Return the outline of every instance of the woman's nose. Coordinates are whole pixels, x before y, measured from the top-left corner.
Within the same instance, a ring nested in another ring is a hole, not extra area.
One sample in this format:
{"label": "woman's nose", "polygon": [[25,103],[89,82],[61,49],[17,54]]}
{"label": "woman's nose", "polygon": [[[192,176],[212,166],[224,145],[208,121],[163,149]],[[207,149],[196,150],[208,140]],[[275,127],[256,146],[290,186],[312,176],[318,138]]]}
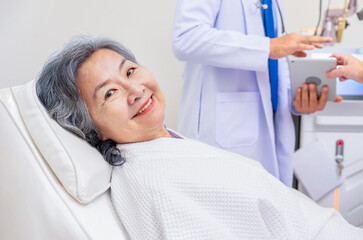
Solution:
{"label": "woman's nose", "polygon": [[131,104],[135,103],[137,101],[142,98],[143,95],[145,91],[145,86],[138,84],[133,83],[129,83],[128,85],[127,83],[128,99],[128,103]]}

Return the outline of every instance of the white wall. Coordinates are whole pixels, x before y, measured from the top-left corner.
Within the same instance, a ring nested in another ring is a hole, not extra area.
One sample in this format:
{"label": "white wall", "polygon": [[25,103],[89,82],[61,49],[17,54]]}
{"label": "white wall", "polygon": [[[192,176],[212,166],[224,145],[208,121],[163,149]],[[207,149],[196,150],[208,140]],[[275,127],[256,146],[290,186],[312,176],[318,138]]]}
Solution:
{"label": "white wall", "polygon": [[171,32],[176,0],[162,0],[158,1],[140,0],[56,0],[14,0],[10,1],[0,0],[0,88],[24,83],[35,78],[49,55],[55,51],[72,36],[79,34],[89,34],[95,36],[104,36],[113,38],[132,50],[139,62],[151,70],[158,81],[166,97],[167,105],[166,124],[172,128],[176,128],[178,110],[182,80],[181,76],[183,65],[174,58],[171,45]]}
{"label": "white wall", "polygon": [[[315,27],[318,21],[319,7],[319,0],[284,0],[285,23],[287,32],[295,32],[299,33],[301,28],[306,27]],[[358,17],[355,14],[346,19],[350,25],[343,33],[343,37],[341,43],[334,45],[337,47],[363,47],[363,21],[359,21]],[[330,8],[340,8],[344,6],[344,0],[331,0]],[[324,11],[322,11],[322,20],[323,22],[324,16],[325,10],[327,7],[329,0],[322,0],[322,7]],[[358,6],[358,11],[363,10],[363,0],[357,0]]]}
{"label": "white wall", "polygon": [[[171,47],[171,29],[175,7],[177,0],[161,0],[157,1],[143,0],[52,0],[0,0],[0,88],[21,84],[35,78],[49,55],[55,51],[66,41],[71,37],[78,34],[90,34],[96,36],[107,36],[119,41],[132,50],[140,63],[149,68],[158,80],[165,94],[167,103],[167,111],[166,124],[172,128],[176,128],[181,86],[182,84],[181,76],[183,64],[179,62],[174,58]],[[286,28],[288,32],[298,32],[301,27],[315,26],[318,16],[318,0],[284,0]],[[351,25],[344,33],[342,46],[353,47],[363,47],[363,21],[358,21],[357,16],[349,18]],[[332,0],[332,6],[339,6],[343,5],[344,0]],[[360,10],[363,6],[363,0],[358,0]],[[324,8],[326,7],[328,0],[324,0]]]}

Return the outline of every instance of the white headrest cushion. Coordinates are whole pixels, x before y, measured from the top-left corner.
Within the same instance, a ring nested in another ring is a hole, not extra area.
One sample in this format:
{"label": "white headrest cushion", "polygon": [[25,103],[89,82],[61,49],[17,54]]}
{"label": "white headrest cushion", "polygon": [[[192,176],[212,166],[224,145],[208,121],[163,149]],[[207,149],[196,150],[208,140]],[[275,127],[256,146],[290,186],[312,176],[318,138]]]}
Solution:
{"label": "white headrest cushion", "polygon": [[112,167],[106,162],[98,151],[84,140],[62,128],[58,123],[49,117],[46,111],[36,96],[35,85],[35,80],[24,85],[12,88],[16,101],[25,124],[37,147],[57,177],[68,192],[77,200],[82,203],[88,203],[106,191],[110,185]]}

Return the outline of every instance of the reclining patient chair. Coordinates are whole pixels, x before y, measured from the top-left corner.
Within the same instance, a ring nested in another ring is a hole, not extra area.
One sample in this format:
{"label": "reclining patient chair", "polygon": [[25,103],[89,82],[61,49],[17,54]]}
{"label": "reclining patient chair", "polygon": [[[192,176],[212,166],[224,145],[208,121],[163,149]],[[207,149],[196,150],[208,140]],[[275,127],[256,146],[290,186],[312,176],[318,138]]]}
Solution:
{"label": "reclining patient chair", "polygon": [[112,168],[103,159],[100,153],[83,140],[62,128],[53,120],[49,117],[35,94],[35,84],[34,80],[24,85],[0,90],[0,239],[35,239],[39,240],[44,239],[116,239],[123,240],[128,239],[127,233],[115,212],[112,205],[109,188]]}

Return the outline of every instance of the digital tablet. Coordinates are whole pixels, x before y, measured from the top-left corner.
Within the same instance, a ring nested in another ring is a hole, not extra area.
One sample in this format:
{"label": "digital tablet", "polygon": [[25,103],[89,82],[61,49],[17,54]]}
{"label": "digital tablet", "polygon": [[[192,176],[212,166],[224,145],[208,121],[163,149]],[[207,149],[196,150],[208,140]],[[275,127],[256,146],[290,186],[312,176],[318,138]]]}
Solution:
{"label": "digital tablet", "polygon": [[317,90],[317,94],[319,98],[320,96],[322,87],[327,84],[328,88],[328,101],[336,101],[336,78],[329,79],[325,77],[326,73],[331,70],[336,68],[337,62],[336,58],[295,58],[291,57],[289,60],[290,77],[291,85],[291,90],[293,99],[295,99],[296,92],[297,88],[302,86],[303,83],[315,83]]}

